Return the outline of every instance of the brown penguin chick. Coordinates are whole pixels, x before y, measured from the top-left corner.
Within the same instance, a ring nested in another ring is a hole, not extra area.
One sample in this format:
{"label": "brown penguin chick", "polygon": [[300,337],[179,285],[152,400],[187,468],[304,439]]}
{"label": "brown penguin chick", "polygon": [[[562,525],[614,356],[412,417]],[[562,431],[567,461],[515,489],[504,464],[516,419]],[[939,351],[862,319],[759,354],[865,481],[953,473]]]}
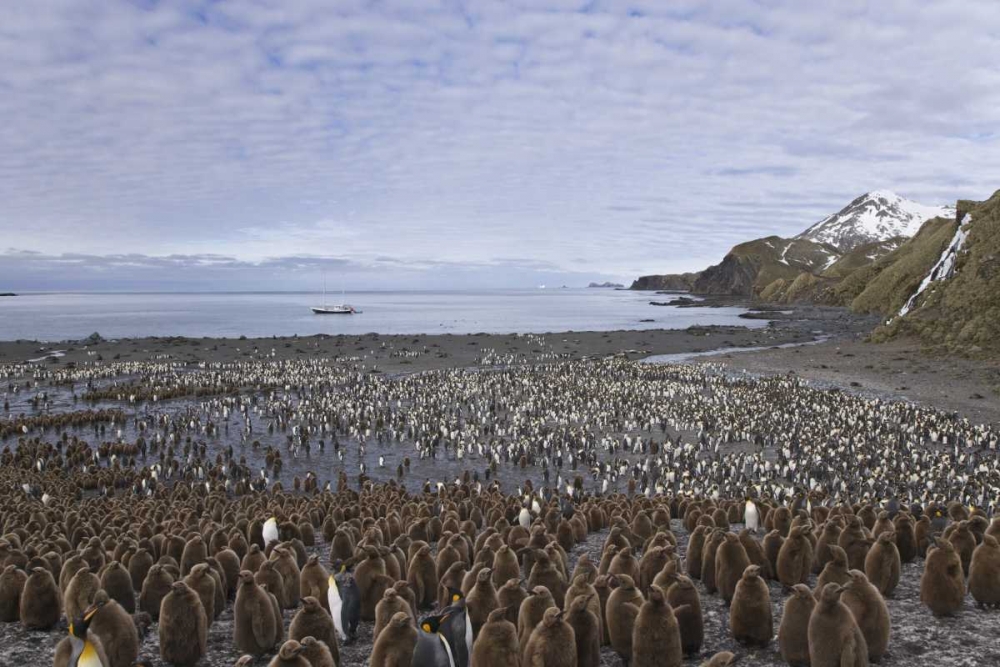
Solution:
{"label": "brown penguin chick", "polygon": [[578,575],[585,575],[588,583],[593,584],[599,574],[597,567],[593,563],[590,559],[589,554],[585,553],[578,558],[570,580],[574,581]]}
{"label": "brown penguin chick", "polygon": [[760,567],[750,564],[745,570],[743,576],[737,585],[730,609],[730,626],[734,637],[738,642],[751,646],[763,647],[770,643],[773,636],[773,622],[769,590],[767,584],[760,577]]}
{"label": "brown penguin chick", "polygon": [[818,600],[825,585],[829,583],[846,584],[849,579],[849,570],[846,552],[841,547],[831,544],[830,549],[831,558],[827,562],[817,580],[816,588],[814,590],[814,595]]}
{"label": "brown penguin chick", "polygon": [[809,620],[816,603],[816,599],[806,584],[796,584],[792,590],[792,594],[785,600],[782,617],[778,632],[778,641],[781,658],[792,667],[808,667],[810,660],[808,638],[808,630]]}
{"label": "brown penguin chick", "polygon": [[557,606],[562,610],[564,602],[567,585],[562,574],[544,550],[537,550],[534,556],[534,562],[527,583],[529,589],[539,586],[544,586],[549,590]]}
{"label": "brown penguin chick", "polygon": [[466,596],[466,605],[469,620],[472,624],[474,635],[478,635],[480,629],[488,618],[490,613],[499,607],[499,602],[492,578],[492,572],[490,568],[484,568],[478,572],[476,583]]}
{"label": "brown penguin chick", "polygon": [[[300,570],[293,550],[279,545],[272,550],[270,561],[275,562],[275,568],[282,577],[283,588],[285,596],[283,607],[293,609],[298,606],[301,597],[300,588]],[[378,600],[374,600],[371,606],[371,620],[374,620],[374,605]],[[382,562],[384,575],[384,560]]]}
{"label": "brown penguin chick", "polygon": [[517,630],[514,624],[508,620],[506,608],[499,608],[492,611],[475,641],[470,663],[476,667],[520,667],[520,648],[517,637]]}
{"label": "brown penguin chick", "polygon": [[648,598],[640,608],[633,631],[631,667],[680,667],[683,659],[683,653],[679,625],[662,589],[658,586],[652,585]]}
{"label": "brown penguin chick", "polygon": [[972,555],[976,547],[976,539],[969,527],[969,521],[962,521],[955,525],[954,529],[951,534],[947,539],[951,542],[959,556],[962,566],[964,576],[968,577],[971,564]]}
{"label": "brown penguin chick", "polygon": [[767,518],[771,523],[774,530],[777,530],[782,537],[787,537],[791,528],[792,516],[791,510],[785,506],[779,506],[769,513]]}
{"label": "brown penguin chick", "polygon": [[20,597],[19,616],[23,627],[30,630],[48,630],[57,624],[61,616],[61,603],[59,591],[51,572],[46,568],[34,567],[26,580]]}
{"label": "brown penguin chick", "polygon": [[746,569],[751,563],[745,549],[735,533],[725,533],[723,542],[718,547],[715,558],[716,570],[715,580],[718,591],[726,604],[730,604],[737,585]]}
{"label": "brown penguin chick", "polygon": [[692,580],[684,575],[676,575],[669,585],[667,592],[667,600],[673,609],[680,630],[682,649],[685,655],[693,655],[700,652],[704,637],[704,622],[699,593]]}
{"label": "brown penguin chick", "polygon": [[600,662],[601,632],[600,622],[592,607],[597,605],[597,595],[594,591],[585,595],[578,596],[568,603],[565,619],[573,630],[576,644],[577,663],[578,667],[599,667]]}
{"label": "brown penguin chick", "polygon": [[654,546],[644,551],[643,555],[639,560],[639,588],[645,593],[654,582],[655,578],[662,570],[666,563],[672,559],[673,549],[672,545],[665,546]]}
{"label": "brown penguin chick", "polygon": [[308,662],[311,667],[337,667],[338,661],[326,643],[313,637],[307,636],[301,640],[302,651],[302,655]]}
{"label": "brown penguin chick", "polygon": [[[933,532],[933,528],[930,517],[924,515],[914,524],[914,531],[917,553],[920,557],[925,557],[928,549],[932,543],[930,537]],[[901,551],[901,561],[903,557],[903,553]]]}
{"label": "brown penguin chick", "polygon": [[565,606],[568,610],[577,597],[583,596],[588,597],[588,607],[598,620],[598,637],[600,644],[604,643],[602,618],[603,612],[600,605],[600,600],[596,588],[587,581],[587,574],[579,574],[567,591],[565,602]]}
{"label": "brown penguin chick", "polygon": [[448,569],[443,578],[438,578],[437,592],[438,608],[444,608],[452,603],[452,590],[463,590],[463,586],[468,574],[465,568],[465,563],[461,562],[456,562]]}
{"label": "brown penguin chick", "polygon": [[281,608],[287,608],[284,589],[283,579],[277,570],[274,561],[265,561],[260,567],[255,574],[255,580],[259,586],[265,586],[268,591],[275,596]]}
{"label": "brown penguin chick", "polygon": [[115,600],[129,614],[135,613],[135,595],[131,577],[120,562],[112,561],[106,567],[101,577],[101,587],[108,593],[109,597]]}
{"label": "brown penguin chick", "polygon": [[449,539],[442,547],[439,543],[439,548],[435,558],[435,568],[437,576],[439,580],[452,564],[459,561],[468,564],[449,537]]}
{"label": "brown penguin chick", "polygon": [[599,575],[593,585],[598,594],[598,598],[600,606],[600,616],[602,628],[602,646],[608,646],[610,643],[607,620],[607,603],[613,590],[611,579],[608,575]]}
{"label": "brown penguin chick", "polygon": [[91,617],[89,632],[100,639],[109,660],[107,667],[130,667],[138,657],[139,643],[138,631],[132,617],[115,601],[110,599],[106,591],[100,589],[94,597],[94,604],[99,610]]}
{"label": "brown penguin chick", "polygon": [[368,667],[411,667],[412,659],[418,636],[417,631],[409,614],[404,612],[397,612],[375,640]]}
{"label": "brown penguin chick", "polygon": [[632,636],[635,620],[644,601],[642,594],[635,585],[634,581],[627,575],[615,576],[613,580],[618,582],[618,587],[611,592],[607,604],[605,617],[608,624],[608,635],[610,644],[626,663],[632,659]]}
{"label": "brown penguin chick", "polygon": [[522,657],[522,664],[526,667],[576,667],[577,663],[576,643],[573,630],[563,618],[564,613],[556,607],[545,609],[542,621],[534,628],[529,639]]}
{"label": "brown penguin chick", "polygon": [[215,617],[216,585],[215,581],[209,573],[210,567],[207,563],[202,562],[193,566],[189,573],[183,580],[188,586],[197,593],[202,603],[205,613],[209,628],[214,621]]}
{"label": "brown penguin chick", "polygon": [[162,566],[155,563],[150,569],[142,585],[139,597],[139,610],[149,614],[155,622],[159,618],[161,601],[170,591],[175,578]]}
{"label": "brown penguin chick", "polygon": [[310,663],[302,654],[304,649],[300,643],[293,638],[283,643],[278,653],[270,662],[268,667],[311,667]]}
{"label": "brown penguin chick", "polygon": [[836,521],[827,521],[823,526],[814,551],[812,571],[817,574],[821,572],[831,557],[830,550],[830,546],[837,546],[841,530],[841,525]]}
{"label": "brown penguin chick", "polygon": [[180,560],[181,575],[185,577],[190,573],[194,566],[200,563],[204,563],[208,557],[207,546],[200,535],[194,535],[184,546]]}
{"label": "brown penguin chick", "polygon": [[707,661],[701,663],[700,667],[729,667],[736,663],[736,655],[727,651],[723,651],[715,654]]}
{"label": "brown penguin chick", "polygon": [[224,575],[224,596],[226,600],[233,599],[237,590],[239,584],[240,560],[236,553],[228,548],[224,548],[215,555],[215,561]]}
{"label": "brown penguin chick", "polygon": [[772,574],[772,578],[777,579],[777,563],[781,548],[784,543],[784,538],[778,530],[770,530],[764,537],[762,544],[765,556],[770,564],[770,570]]}
{"label": "brown penguin chick", "polygon": [[901,562],[900,554],[896,542],[896,535],[892,530],[881,533],[865,557],[865,573],[872,585],[876,587],[882,595],[887,596],[892,594],[898,584],[900,578]]}
{"label": "brown penguin chick", "polygon": [[511,578],[519,578],[521,573],[520,569],[520,565],[514,552],[508,545],[504,544],[495,552],[492,565],[492,573],[494,586],[498,588]]}
{"label": "brown penguin chick", "polygon": [[6,623],[18,621],[21,595],[28,577],[23,570],[12,564],[6,566],[0,578],[0,622]]}
{"label": "brown penguin chick", "polygon": [[725,533],[720,529],[715,529],[707,538],[702,554],[701,578],[707,592],[711,594],[717,591],[717,584],[715,579],[716,571],[716,565],[715,565],[718,548],[725,540]]}
{"label": "brown penguin chick", "polygon": [[950,540],[939,539],[928,549],[920,584],[920,601],[929,607],[935,616],[951,615],[961,609],[966,591],[961,560]]}
{"label": "brown penguin chick", "polygon": [[866,532],[858,516],[853,516],[849,520],[846,528],[841,533],[838,544],[845,552],[848,558],[849,569],[863,570],[865,558],[873,540]]}
{"label": "brown penguin chick", "polygon": [[84,611],[92,604],[96,593],[101,587],[100,579],[88,569],[84,568],[80,570],[74,575],[66,589],[63,601],[67,619],[75,619],[83,615]]}
{"label": "brown penguin chick", "polygon": [[241,570],[246,570],[256,573],[267,559],[266,555],[262,551],[259,546],[255,544],[251,544],[247,553],[243,558],[240,566]]}
{"label": "brown penguin chick", "polygon": [[774,574],[771,565],[764,551],[762,544],[750,533],[749,529],[744,528],[739,534],[739,539],[745,550],[751,564],[758,565],[761,569],[761,576],[766,579],[774,579]]}
{"label": "brown penguin chick", "polygon": [[149,571],[154,563],[152,555],[145,548],[140,548],[131,557],[128,561],[127,569],[132,582],[133,591],[140,591]]}
{"label": "brown penguin chick", "polygon": [[[989,534],[984,534],[983,541],[974,551],[970,566],[970,572],[968,584],[969,591],[980,607],[995,607],[1000,606],[1000,544],[995,537]],[[2,590],[2,583],[0,583],[0,590]]]}
{"label": "brown penguin chick", "polygon": [[58,582],[61,594],[64,598],[69,585],[76,573],[83,569],[89,570],[89,566],[80,554],[75,554],[65,560],[61,569]]}
{"label": "brown penguin chick", "polygon": [[851,612],[866,641],[868,652],[868,657],[871,662],[878,663],[884,654],[888,643],[891,625],[888,609],[882,595],[868,580],[863,572],[853,569],[850,573],[850,581],[844,585],[841,600]]}
{"label": "brown penguin chick", "polygon": [[413,618],[413,614],[408,601],[400,597],[395,587],[387,589],[383,594],[383,597],[376,606],[376,618],[373,633],[373,639],[377,637],[395,614],[401,611],[408,612]]}
{"label": "brown penguin chick", "polygon": [[521,586],[521,581],[517,578],[512,578],[503,585],[498,592],[498,602],[501,607],[507,609],[506,617],[517,629],[518,616],[521,605],[528,596],[528,592]]}
{"label": "brown penguin chick", "polygon": [[192,666],[199,661],[206,651],[207,629],[208,625],[205,611],[198,594],[182,581],[177,581],[172,584],[170,593],[162,601],[158,627],[159,635],[160,655],[163,660],[179,667]]}
{"label": "brown penguin chick", "polygon": [[320,601],[324,608],[329,612],[328,592],[329,584],[329,571],[320,563],[318,555],[313,554],[308,559],[300,574],[300,593],[302,597],[311,596]]}
{"label": "brown penguin chick", "polygon": [[82,550],[81,555],[93,572],[99,572],[106,565],[107,556],[99,538],[93,537],[88,542],[86,547]]}
{"label": "brown penguin chick", "polygon": [[607,574],[618,575],[626,575],[632,578],[636,582],[637,586],[641,580],[639,562],[635,557],[631,548],[619,549],[610,562]]}
{"label": "brown penguin chick", "polygon": [[690,534],[686,555],[686,572],[689,577],[696,580],[700,580],[701,576],[703,552],[706,539],[706,535],[710,530],[704,526],[699,526]]}
{"label": "brown penguin chick", "polygon": [[275,625],[278,629],[278,637],[276,641],[276,644],[281,642],[284,638],[285,634],[284,625],[284,619],[280,605],[275,595],[269,591],[268,591],[266,586],[260,586],[267,596],[271,606],[272,616],[275,620]]}
{"label": "brown penguin chick", "polygon": [[555,607],[555,603],[549,590],[543,586],[538,586],[529,590],[528,595],[522,603],[518,615],[518,633],[519,649],[522,655],[534,628],[542,619],[546,610],[551,607]]}
{"label": "brown penguin chick", "polygon": [[849,609],[839,600],[844,587],[834,583],[829,583],[824,587],[809,619],[807,635],[810,657],[810,667],[868,667],[868,649],[863,635]]}
{"label": "brown penguin chick", "polygon": [[896,544],[900,557],[901,563],[908,563],[913,561],[917,557],[919,550],[913,517],[907,513],[900,513],[896,518],[894,522],[894,527],[896,539]]}
{"label": "brown penguin chick", "polygon": [[807,583],[811,570],[813,558],[812,547],[805,534],[806,528],[802,526],[796,526],[790,530],[787,538],[783,544],[778,556],[777,573],[778,579],[787,589],[798,583]]}
{"label": "brown penguin chick", "polygon": [[438,590],[438,579],[434,560],[430,554],[430,546],[425,544],[416,551],[411,560],[407,572],[407,580],[415,595],[418,609],[425,609],[433,607],[437,598]]}
{"label": "brown penguin chick", "polygon": [[404,580],[399,580],[394,583],[392,588],[397,591],[398,596],[402,599],[406,601],[409,606],[411,612],[411,616],[415,619],[417,618],[416,598],[408,582]]}
{"label": "brown penguin chick", "polygon": [[875,523],[871,530],[873,537],[876,538],[884,532],[889,530],[893,530],[893,524],[889,517],[889,512],[882,510],[884,511],[879,512]]}
{"label": "brown penguin chick", "polygon": [[243,570],[239,576],[239,585],[234,606],[234,643],[239,651],[252,655],[260,655],[271,651],[283,637],[283,623],[280,616],[275,617],[269,594],[257,584],[252,573]]}
{"label": "brown penguin chick", "polygon": [[315,598],[310,596],[301,599],[302,606],[292,620],[288,635],[290,639],[300,641],[307,636],[311,636],[329,645],[337,645],[336,629],[332,618],[329,613],[324,610],[320,602]]}
{"label": "brown penguin chick", "polygon": [[609,573],[610,566],[619,551],[619,547],[614,544],[609,544],[604,547],[598,569],[599,575],[605,575]]}

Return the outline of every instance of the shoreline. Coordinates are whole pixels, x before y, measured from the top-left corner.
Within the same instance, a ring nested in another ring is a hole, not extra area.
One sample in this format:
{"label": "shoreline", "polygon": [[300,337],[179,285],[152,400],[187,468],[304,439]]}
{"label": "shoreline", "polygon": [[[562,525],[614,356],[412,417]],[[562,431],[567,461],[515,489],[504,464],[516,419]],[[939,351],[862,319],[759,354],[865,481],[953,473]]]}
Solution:
{"label": "shoreline", "polygon": [[573,331],[531,334],[387,334],[286,336],[261,338],[215,338],[161,337],[84,340],[72,342],[0,341],[0,365],[29,362],[59,368],[96,362],[174,361],[187,365],[254,359],[282,360],[317,357],[350,360],[369,372],[404,373],[494,365],[542,363],[618,355],[637,361],[658,356],[672,357],[670,363],[718,364],[732,371],[761,375],[792,374],[816,384],[890,399],[914,402],[959,414],[982,423],[1000,423],[1000,363],[925,355],[915,341],[902,341],[877,344],[864,342],[874,320],[834,308],[800,306],[759,328],[732,326],[696,326],[685,329],[656,329],[601,331]]}
{"label": "shoreline", "polygon": [[519,361],[544,361],[555,355],[561,360],[623,353],[631,359],[660,354],[701,353],[728,348],[763,347],[807,342],[824,335],[837,339],[858,337],[872,328],[868,318],[860,318],[840,309],[803,308],[796,311],[796,317],[780,317],[766,326],[748,327],[736,325],[697,325],[682,329],[622,329],[610,331],[568,331],[529,333],[324,334],[265,337],[189,337],[173,336],[107,339],[90,337],[74,341],[0,340],[0,363],[21,362],[40,358],[55,350],[65,352],[58,362],[78,364],[110,357],[122,361],[143,361],[168,357],[183,362],[227,361],[259,355],[265,352],[273,359],[297,358],[302,355],[343,356],[367,356],[367,361],[389,367],[404,366],[421,369],[475,365],[484,350],[493,350],[500,354],[519,355]]}

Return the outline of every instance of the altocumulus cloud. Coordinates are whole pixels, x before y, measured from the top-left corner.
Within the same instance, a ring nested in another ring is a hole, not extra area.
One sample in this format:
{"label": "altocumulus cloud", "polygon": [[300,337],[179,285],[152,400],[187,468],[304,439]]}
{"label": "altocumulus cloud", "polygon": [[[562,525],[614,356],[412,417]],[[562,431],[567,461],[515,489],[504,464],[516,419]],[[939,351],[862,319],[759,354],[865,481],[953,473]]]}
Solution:
{"label": "altocumulus cloud", "polygon": [[868,189],[890,188],[927,204],[988,195],[1000,170],[1000,15],[993,0],[837,2],[715,0],[533,1],[237,2],[37,0],[0,8],[0,245],[32,250],[0,252],[0,279],[27,288],[66,287],[82,277],[106,286],[175,284],[312,286],[323,269],[349,275],[361,286],[443,286],[475,276],[479,284],[528,284],[700,269],[736,242],[766,233],[794,233]]}

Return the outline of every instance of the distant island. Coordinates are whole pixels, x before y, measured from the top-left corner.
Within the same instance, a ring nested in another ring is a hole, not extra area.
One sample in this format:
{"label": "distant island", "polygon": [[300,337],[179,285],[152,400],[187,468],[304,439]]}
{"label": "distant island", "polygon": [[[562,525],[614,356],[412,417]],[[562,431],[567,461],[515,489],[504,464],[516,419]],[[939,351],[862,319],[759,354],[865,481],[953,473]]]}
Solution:
{"label": "distant island", "polygon": [[10,292],[12,293],[0,293],[0,297],[12,297],[17,296],[17,294]]}
{"label": "distant island", "polygon": [[598,283],[592,282],[588,284],[588,288],[624,288],[624,284],[610,282]]}

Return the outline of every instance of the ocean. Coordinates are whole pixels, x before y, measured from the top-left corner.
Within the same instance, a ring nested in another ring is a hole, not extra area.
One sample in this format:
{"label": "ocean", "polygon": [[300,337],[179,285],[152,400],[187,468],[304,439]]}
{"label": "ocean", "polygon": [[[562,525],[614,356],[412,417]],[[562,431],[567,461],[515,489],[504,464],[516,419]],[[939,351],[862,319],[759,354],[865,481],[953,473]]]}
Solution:
{"label": "ocean", "polygon": [[253,337],[328,334],[423,334],[528,333],[662,329],[683,329],[693,325],[731,325],[755,328],[768,325],[766,321],[738,318],[746,309],[731,307],[682,308],[650,305],[649,301],[670,301],[670,296],[610,289],[581,288],[569,289],[446,291],[371,291],[329,296],[329,304],[347,301],[362,313],[355,315],[314,315],[309,307],[323,304],[323,294],[306,292],[184,293],[32,293],[0,298],[0,340],[28,339],[52,342],[82,339],[96,332],[106,338],[165,336],[208,337]]}

